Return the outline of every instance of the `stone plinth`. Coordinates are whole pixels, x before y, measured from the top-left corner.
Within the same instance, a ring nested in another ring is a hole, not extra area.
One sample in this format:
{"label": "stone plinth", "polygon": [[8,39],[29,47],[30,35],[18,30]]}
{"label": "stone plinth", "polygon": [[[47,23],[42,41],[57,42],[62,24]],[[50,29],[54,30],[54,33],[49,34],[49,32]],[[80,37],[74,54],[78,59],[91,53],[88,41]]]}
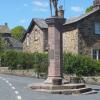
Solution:
{"label": "stone plinth", "polygon": [[46,19],[46,21],[48,25],[48,41],[49,57],[49,62],[48,73],[48,77],[46,81],[44,82],[47,83],[57,85],[61,85],[62,83],[62,70],[63,66],[62,61],[63,63],[62,58],[62,50],[63,52],[62,47],[62,27],[64,22],[64,18],[53,17],[51,18]]}
{"label": "stone plinth", "polygon": [[47,93],[60,94],[72,95],[73,94],[92,94],[97,93],[97,92],[88,87],[85,86],[87,85],[81,84],[68,84],[58,85],[46,84],[42,84],[38,83],[40,84],[31,84],[29,87],[35,91]]}

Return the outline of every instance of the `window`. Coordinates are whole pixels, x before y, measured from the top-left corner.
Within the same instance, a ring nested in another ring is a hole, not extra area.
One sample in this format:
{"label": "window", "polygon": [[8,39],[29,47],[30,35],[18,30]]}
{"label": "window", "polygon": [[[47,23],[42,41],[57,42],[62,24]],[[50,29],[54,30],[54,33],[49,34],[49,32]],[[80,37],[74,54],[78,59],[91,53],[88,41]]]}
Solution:
{"label": "window", "polygon": [[95,34],[100,34],[100,22],[95,22]]}
{"label": "window", "polygon": [[100,60],[100,49],[93,49],[92,52],[92,58],[98,60]]}

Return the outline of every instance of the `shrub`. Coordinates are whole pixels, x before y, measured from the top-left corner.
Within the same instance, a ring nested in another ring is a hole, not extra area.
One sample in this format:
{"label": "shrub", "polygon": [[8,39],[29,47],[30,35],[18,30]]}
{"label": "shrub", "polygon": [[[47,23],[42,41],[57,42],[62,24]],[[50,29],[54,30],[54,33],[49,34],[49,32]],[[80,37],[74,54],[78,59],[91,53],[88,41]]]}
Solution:
{"label": "shrub", "polygon": [[74,55],[69,53],[68,54],[64,54],[64,69],[65,73],[72,74],[76,74],[78,76],[83,76],[81,75],[86,76],[94,75],[99,72],[100,72],[100,63],[99,62],[97,63],[98,62],[94,60],[87,56],[78,55]]}
{"label": "shrub", "polygon": [[10,52],[6,51],[8,52],[4,52],[1,57],[1,62],[2,66],[9,66],[9,68],[14,69],[16,69],[17,65],[16,67],[17,63],[17,59],[16,61],[17,57],[17,55],[16,57],[17,53],[12,51]]}
{"label": "shrub", "polygon": [[40,73],[46,73],[47,75],[48,67],[48,55],[44,53],[34,53],[34,66],[33,64],[34,68],[34,71],[38,74],[36,75],[40,76]]}
{"label": "shrub", "polygon": [[[0,53],[1,63],[2,66],[8,66],[10,70],[17,69],[32,69],[36,72],[39,77],[40,73],[46,73],[47,75],[48,67],[48,54],[44,53],[27,53],[21,52],[11,51],[8,51]],[[64,60],[63,64],[64,62],[64,67],[63,69],[64,73],[70,74],[74,74],[78,76],[86,76],[95,75],[100,73],[100,61],[98,61],[94,60],[89,57],[81,55],[76,55],[68,53],[64,53],[63,62]]]}
{"label": "shrub", "polygon": [[2,66],[6,66],[10,67],[8,68],[12,70],[15,69],[28,69],[26,70],[30,69],[34,69],[36,73],[39,73],[37,74],[42,73],[47,73],[48,65],[48,55],[44,53],[27,53],[12,51],[9,51],[2,53],[1,58],[1,64]]}

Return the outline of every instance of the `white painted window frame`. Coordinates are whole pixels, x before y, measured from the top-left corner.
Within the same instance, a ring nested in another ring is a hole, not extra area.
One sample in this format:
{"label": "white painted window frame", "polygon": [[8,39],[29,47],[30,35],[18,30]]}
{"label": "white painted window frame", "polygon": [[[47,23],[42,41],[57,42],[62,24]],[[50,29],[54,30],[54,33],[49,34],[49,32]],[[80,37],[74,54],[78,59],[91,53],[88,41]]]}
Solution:
{"label": "white painted window frame", "polygon": [[95,22],[95,34],[100,35],[100,22]]}
{"label": "white painted window frame", "polygon": [[91,51],[91,55],[93,59],[93,50],[96,50],[96,60],[100,60],[99,58],[99,54],[100,52],[99,51],[100,49],[92,49]]}

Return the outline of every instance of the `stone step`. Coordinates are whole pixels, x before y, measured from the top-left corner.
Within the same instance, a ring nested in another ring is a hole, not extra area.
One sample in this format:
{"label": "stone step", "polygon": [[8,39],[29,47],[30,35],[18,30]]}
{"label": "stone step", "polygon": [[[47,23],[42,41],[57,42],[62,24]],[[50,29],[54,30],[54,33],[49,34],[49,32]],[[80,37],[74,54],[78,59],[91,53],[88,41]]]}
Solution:
{"label": "stone step", "polygon": [[72,95],[83,94],[87,93],[85,94],[93,93],[92,89],[90,88],[82,88],[78,89],[66,89],[62,90],[64,89],[60,90],[51,90],[39,89],[35,90],[39,92],[40,91],[41,92],[45,92],[55,94],[59,94]]}
{"label": "stone step", "polygon": [[73,84],[75,85],[71,84],[73,85],[69,84],[71,85],[66,84],[68,85],[56,86],[52,86],[52,90],[56,90],[59,89],[57,90],[61,89],[59,90],[63,89],[61,90],[70,89],[77,89],[84,88],[87,87],[83,84],[79,84],[81,85],[77,84],[79,85],[75,84],[77,85]]}
{"label": "stone step", "polygon": [[54,94],[58,94],[73,95],[86,94],[90,94],[97,93],[97,92],[92,90],[92,89],[88,87],[87,88],[85,84],[71,84],[57,85],[43,84],[31,84],[29,87],[35,91],[41,92],[45,92]]}
{"label": "stone step", "polygon": [[78,94],[82,94],[83,93],[92,91],[92,89],[90,88],[83,88],[79,89],[72,89],[60,90],[53,90],[47,91],[54,94],[63,94],[68,95],[75,94],[73,95]]}
{"label": "stone step", "polygon": [[93,89],[89,88],[85,87],[87,88],[74,89],[73,92],[73,94],[78,94],[82,93],[91,92],[92,90]]}
{"label": "stone step", "polygon": [[30,88],[33,89],[39,89],[52,90],[61,90],[72,89],[76,89],[85,88],[87,86],[84,84],[67,84],[61,85],[57,85],[43,84],[33,84],[35,85],[31,85]]}
{"label": "stone step", "polygon": [[93,94],[97,94],[98,92],[94,90],[87,92],[81,94],[86,95]]}

